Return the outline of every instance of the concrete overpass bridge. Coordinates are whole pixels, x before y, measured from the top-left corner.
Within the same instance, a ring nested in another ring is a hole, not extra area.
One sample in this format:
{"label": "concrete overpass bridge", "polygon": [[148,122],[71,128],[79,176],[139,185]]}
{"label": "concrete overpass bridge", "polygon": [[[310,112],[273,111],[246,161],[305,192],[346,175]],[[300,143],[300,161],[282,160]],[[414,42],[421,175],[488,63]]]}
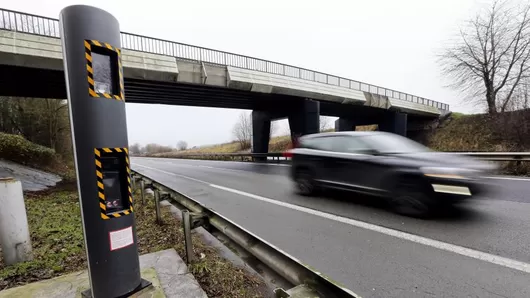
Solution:
{"label": "concrete overpass bridge", "polygon": [[[405,135],[412,125],[432,120],[449,111],[449,105],[409,94],[357,81],[289,65],[201,47],[127,33],[121,33],[122,61],[127,102],[244,109],[252,110],[253,130],[253,152],[267,152],[270,122],[275,119],[288,118],[292,134],[297,135],[318,132],[320,115],[340,117],[335,124],[337,130],[353,130],[357,125],[378,124],[380,129]],[[57,98],[62,99],[67,97],[63,71],[62,52],[58,20],[4,9],[0,9],[0,96],[15,96]]]}

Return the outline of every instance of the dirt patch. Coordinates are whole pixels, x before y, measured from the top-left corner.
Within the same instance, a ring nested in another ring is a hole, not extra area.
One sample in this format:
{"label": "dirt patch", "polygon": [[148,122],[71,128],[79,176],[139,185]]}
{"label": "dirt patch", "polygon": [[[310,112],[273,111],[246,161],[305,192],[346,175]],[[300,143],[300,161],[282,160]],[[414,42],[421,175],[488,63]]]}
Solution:
{"label": "dirt patch", "polygon": [[[9,288],[85,269],[87,268],[80,212],[77,191],[73,182],[59,184],[57,188],[38,192],[26,193],[26,206],[33,248],[34,260],[10,266],[5,266],[0,255],[0,290]],[[263,293],[265,288],[262,280],[222,258],[217,250],[205,244],[199,235],[193,235],[194,251],[197,261],[188,267],[209,297],[261,297],[270,296]],[[184,239],[181,224],[171,213],[168,207],[161,208],[163,224],[159,226],[155,220],[155,211],[153,198],[148,195],[145,205],[136,203],[136,219],[137,225],[138,247],[140,254],[150,253],[165,249],[174,248],[185,260]],[[134,197],[139,197],[137,192]]]}

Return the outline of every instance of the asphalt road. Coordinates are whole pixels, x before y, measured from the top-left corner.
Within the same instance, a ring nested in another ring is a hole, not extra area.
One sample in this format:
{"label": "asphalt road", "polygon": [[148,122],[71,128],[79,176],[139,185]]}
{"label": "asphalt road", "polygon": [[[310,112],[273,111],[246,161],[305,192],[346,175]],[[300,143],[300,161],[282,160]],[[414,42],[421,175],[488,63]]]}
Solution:
{"label": "asphalt road", "polygon": [[437,217],[429,220],[422,220],[399,216],[388,211],[374,198],[334,192],[323,197],[302,197],[293,193],[292,185],[288,177],[289,165],[280,165],[211,161],[165,159],[132,158],[133,169],[181,192],[216,210],[276,246],[346,286],[363,297],[530,297],[530,180],[521,179],[491,178],[492,192],[461,206],[442,211]]}

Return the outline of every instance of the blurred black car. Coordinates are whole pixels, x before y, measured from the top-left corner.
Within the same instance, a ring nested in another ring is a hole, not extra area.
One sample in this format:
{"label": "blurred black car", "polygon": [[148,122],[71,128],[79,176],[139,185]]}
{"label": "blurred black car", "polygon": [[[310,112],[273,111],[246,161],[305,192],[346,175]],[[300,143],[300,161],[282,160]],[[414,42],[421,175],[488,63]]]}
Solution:
{"label": "blurred black car", "polygon": [[476,195],[484,191],[486,184],[481,177],[492,174],[496,167],[488,163],[455,154],[435,152],[422,145],[407,138],[394,134],[376,131],[372,132],[346,132],[324,133],[303,136],[298,141],[297,147],[289,151],[292,161],[291,174],[298,192],[304,195],[310,195],[324,188],[334,188],[385,197],[396,212],[411,216],[427,216],[437,207],[443,204],[453,204]]}

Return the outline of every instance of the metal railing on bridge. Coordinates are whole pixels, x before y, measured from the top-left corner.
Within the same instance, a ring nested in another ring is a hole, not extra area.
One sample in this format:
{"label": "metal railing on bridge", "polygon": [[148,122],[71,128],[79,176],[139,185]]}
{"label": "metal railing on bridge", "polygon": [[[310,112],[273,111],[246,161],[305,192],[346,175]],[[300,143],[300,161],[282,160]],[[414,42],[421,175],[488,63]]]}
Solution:
{"label": "metal railing on bridge", "polygon": [[[443,110],[449,111],[449,105],[435,101],[390,89],[312,70],[232,53],[201,47],[171,41],[122,32],[121,37],[122,48],[124,49],[171,56],[182,59],[220,65],[230,66],[284,76],[357,90],[430,106]],[[0,9],[0,29],[56,38],[60,37],[59,23],[57,19],[50,18],[19,12],[4,9]]]}

